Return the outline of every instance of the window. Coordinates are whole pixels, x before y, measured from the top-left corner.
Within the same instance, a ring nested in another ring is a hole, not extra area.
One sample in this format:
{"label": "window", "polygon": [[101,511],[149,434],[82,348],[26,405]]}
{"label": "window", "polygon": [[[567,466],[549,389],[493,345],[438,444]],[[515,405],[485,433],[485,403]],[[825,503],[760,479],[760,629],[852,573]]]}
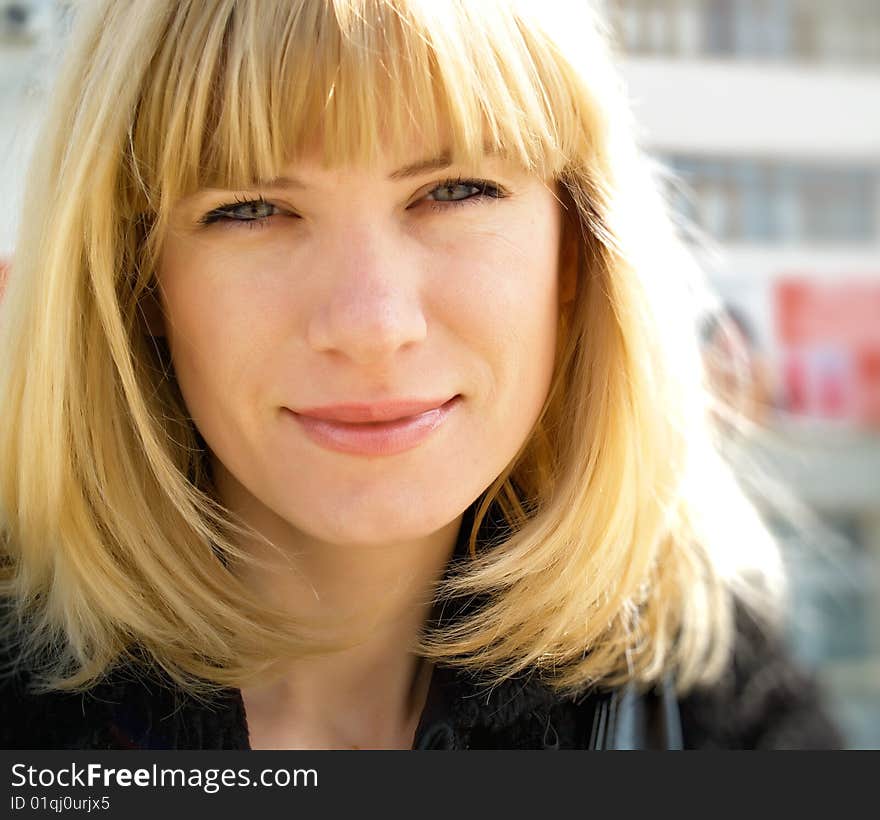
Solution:
{"label": "window", "polygon": [[623,47],[632,54],[676,54],[682,56],[701,54],[709,56],[757,59],[796,59],[812,61],[874,63],[880,62],[880,4],[873,0],[839,0],[833,3],[822,0],[606,0],[611,21],[619,33]]}
{"label": "window", "polygon": [[676,179],[670,181],[669,198],[676,212],[720,240],[766,243],[803,242],[868,242],[876,240],[880,223],[878,208],[878,187],[880,183],[880,169],[871,167],[827,166],[746,159],[670,156],[666,161]]}

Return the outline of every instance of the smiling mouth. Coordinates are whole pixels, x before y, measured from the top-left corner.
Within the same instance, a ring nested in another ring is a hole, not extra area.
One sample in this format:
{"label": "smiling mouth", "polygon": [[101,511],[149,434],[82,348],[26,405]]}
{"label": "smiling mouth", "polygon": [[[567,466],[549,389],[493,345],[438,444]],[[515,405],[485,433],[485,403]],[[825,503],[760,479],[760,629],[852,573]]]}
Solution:
{"label": "smiling mouth", "polygon": [[435,431],[439,429],[463,399],[458,395],[440,404],[421,411],[399,416],[401,405],[369,406],[338,406],[321,409],[326,413],[345,416],[349,418],[379,413],[397,413],[396,417],[383,420],[371,420],[357,421],[321,418],[289,410],[287,414],[298,422],[299,426],[313,442],[326,449],[354,455],[377,456],[387,456],[407,451],[427,440]]}

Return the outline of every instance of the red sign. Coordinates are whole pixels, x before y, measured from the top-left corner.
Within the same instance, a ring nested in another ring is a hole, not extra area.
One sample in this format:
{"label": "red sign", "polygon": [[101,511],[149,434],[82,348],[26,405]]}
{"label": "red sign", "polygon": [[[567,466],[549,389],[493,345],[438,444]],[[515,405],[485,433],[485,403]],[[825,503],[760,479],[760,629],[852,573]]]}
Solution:
{"label": "red sign", "polygon": [[841,419],[880,428],[880,280],[853,279],[836,282],[818,282],[810,279],[789,277],[777,281],[774,297],[777,338],[783,351],[783,384],[786,396],[786,409],[793,413],[829,419]]}

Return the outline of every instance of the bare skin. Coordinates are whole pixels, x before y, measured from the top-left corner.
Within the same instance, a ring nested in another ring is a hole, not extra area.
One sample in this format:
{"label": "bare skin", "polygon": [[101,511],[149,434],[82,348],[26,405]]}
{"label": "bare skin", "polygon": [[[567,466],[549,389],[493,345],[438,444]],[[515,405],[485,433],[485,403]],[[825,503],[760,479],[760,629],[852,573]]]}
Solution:
{"label": "bare skin", "polygon": [[[241,688],[252,749],[411,749],[430,685],[432,665],[401,649],[414,639],[429,613],[430,594],[452,553],[461,517],[417,545],[392,544],[377,548],[354,551],[301,537],[298,542],[298,565],[304,574],[263,572],[247,575],[248,584],[276,602],[285,601],[288,608],[295,606],[298,615],[330,621],[346,614],[368,634],[365,640],[352,648],[332,655],[295,662],[277,683]],[[288,527],[252,498],[240,501],[239,508],[247,507],[250,521],[258,521],[263,533]],[[236,483],[220,466],[225,498],[235,498]]]}

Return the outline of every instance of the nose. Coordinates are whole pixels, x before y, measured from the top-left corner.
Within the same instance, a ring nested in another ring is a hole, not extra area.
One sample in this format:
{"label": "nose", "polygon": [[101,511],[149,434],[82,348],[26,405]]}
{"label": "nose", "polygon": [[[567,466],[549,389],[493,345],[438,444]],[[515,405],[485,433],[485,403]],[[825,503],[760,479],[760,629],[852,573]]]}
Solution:
{"label": "nose", "polygon": [[428,333],[419,293],[419,265],[415,254],[404,237],[398,237],[393,229],[374,224],[355,226],[349,221],[343,230],[338,232],[317,261],[326,286],[308,322],[308,344],[317,352],[337,352],[360,366],[385,362],[398,351],[424,339]]}

